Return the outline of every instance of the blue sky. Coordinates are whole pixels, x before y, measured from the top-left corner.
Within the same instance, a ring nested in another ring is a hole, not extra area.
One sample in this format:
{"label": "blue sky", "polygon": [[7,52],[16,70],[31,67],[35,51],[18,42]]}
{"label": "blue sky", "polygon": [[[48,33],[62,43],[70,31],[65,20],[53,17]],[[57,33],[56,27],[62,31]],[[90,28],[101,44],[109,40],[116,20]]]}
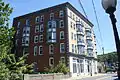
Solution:
{"label": "blue sky", "polygon": [[[108,16],[103,9],[101,4],[101,0],[94,0],[95,5],[96,9],[99,22],[100,26],[100,28],[102,36],[103,42],[101,42],[100,35],[96,21],[94,11],[93,12],[92,0],[81,0],[81,1],[83,5],[89,20],[94,24],[94,31],[96,35],[97,41],[98,39],[97,48],[98,54],[101,54],[102,52],[101,48],[99,48],[103,45],[105,50],[105,53],[111,52],[116,50],[115,45],[113,32],[111,23],[109,18],[109,14]],[[79,4],[78,1],[79,0],[3,0],[7,3],[11,3],[10,4],[12,8],[13,6],[14,10],[10,17],[10,22],[12,26],[12,24],[13,18],[18,16],[26,14],[32,12],[45,8],[59,4],[66,2],[67,2],[71,3],[74,7],[82,13],[82,9]],[[115,13],[117,21],[117,26],[119,34],[120,34],[120,15],[117,14],[120,13],[120,0],[118,0],[117,7],[117,9]],[[98,46],[100,45],[100,47]],[[99,45],[98,44],[99,42]]]}

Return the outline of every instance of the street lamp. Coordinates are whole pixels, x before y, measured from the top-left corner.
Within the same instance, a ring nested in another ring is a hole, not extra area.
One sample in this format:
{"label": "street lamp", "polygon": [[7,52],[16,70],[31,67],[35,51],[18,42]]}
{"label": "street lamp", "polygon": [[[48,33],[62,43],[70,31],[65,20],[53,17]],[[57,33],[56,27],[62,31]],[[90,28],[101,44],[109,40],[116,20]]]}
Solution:
{"label": "street lamp", "polygon": [[120,78],[120,42],[117,30],[116,25],[116,19],[114,13],[116,10],[117,0],[102,0],[102,5],[106,12],[107,13],[110,15],[111,23],[112,21],[114,35],[115,39],[116,46],[118,59],[118,69],[117,72],[119,80]]}

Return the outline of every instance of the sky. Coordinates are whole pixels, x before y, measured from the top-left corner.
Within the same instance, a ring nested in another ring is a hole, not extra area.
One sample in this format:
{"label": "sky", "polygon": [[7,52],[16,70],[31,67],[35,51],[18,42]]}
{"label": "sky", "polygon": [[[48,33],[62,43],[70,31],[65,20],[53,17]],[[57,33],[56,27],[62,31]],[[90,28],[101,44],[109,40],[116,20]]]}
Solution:
{"label": "sky", "polygon": [[[82,3],[89,20],[94,24],[94,29],[93,27],[96,36],[97,42],[97,50],[98,54],[102,54],[102,49],[100,48],[104,47],[104,52],[107,53],[114,51],[116,51],[116,48],[114,38],[113,32],[112,25],[110,21],[109,15],[105,13],[105,12],[101,4],[101,0],[94,0],[94,2],[96,10],[99,23],[100,27],[101,34],[99,31],[96,20],[94,11],[92,3],[92,0],[81,0]],[[9,3],[12,8],[13,6],[13,12],[10,17],[10,25],[12,25],[13,19],[14,18],[18,16],[19,16],[32,12],[43,9],[49,7],[59,4],[66,2],[68,2],[73,5],[76,9],[84,15],[81,7],[79,3],[78,4],[78,0],[2,0],[5,1],[7,3]],[[119,35],[120,37],[120,15],[118,15],[118,13],[120,14],[120,0],[117,0],[117,6],[115,14],[117,21],[117,27]],[[101,40],[100,33],[102,36],[102,42]]]}

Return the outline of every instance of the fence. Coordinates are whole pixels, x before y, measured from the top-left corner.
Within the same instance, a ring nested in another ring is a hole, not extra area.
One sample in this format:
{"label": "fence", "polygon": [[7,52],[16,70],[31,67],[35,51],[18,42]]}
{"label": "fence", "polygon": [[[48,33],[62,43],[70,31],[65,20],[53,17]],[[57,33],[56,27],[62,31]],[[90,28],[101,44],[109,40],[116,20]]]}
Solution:
{"label": "fence", "polygon": [[51,74],[24,74],[24,80],[60,80],[65,79],[70,77],[70,75],[69,74],[65,75],[61,73],[55,73]]}

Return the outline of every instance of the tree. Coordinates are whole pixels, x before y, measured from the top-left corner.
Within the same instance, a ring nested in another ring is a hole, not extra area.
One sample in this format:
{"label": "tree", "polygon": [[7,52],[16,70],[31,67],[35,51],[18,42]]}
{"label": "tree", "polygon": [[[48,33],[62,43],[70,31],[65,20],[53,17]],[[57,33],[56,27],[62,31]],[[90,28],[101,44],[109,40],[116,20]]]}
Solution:
{"label": "tree", "polygon": [[32,71],[32,63],[31,65],[25,64],[26,58],[27,55],[23,56],[24,57],[19,57],[19,59],[16,59],[14,54],[11,54],[11,50],[13,46],[12,39],[13,41],[13,37],[15,32],[13,28],[9,28],[9,17],[12,12],[13,9],[8,5],[10,4],[6,4],[1,0],[0,1],[0,80],[21,80],[21,75],[18,74],[31,73],[32,73],[33,69]]}
{"label": "tree", "polygon": [[65,65],[65,63],[60,61],[58,65],[54,67],[54,66],[49,67],[51,68],[45,68],[45,71],[51,73],[62,73],[67,74],[69,72],[69,68]]}

